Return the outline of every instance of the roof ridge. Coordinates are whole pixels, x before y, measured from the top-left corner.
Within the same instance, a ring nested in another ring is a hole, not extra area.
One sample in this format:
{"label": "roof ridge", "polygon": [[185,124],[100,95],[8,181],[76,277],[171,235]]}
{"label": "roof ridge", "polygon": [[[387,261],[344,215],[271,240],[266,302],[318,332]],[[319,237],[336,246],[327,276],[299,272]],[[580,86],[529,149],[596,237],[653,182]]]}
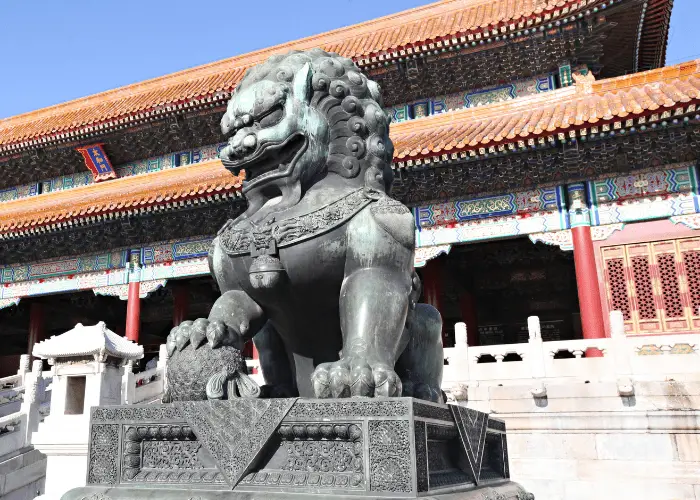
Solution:
{"label": "roof ridge", "polygon": [[[128,96],[151,90],[155,84],[172,79],[175,80],[188,74],[197,73],[197,78],[210,76],[224,70],[227,63],[242,62],[257,62],[286,48],[293,50],[293,46],[303,44],[322,37],[341,34],[346,31],[353,30],[364,27],[369,31],[368,26],[402,17],[408,17],[421,11],[436,9],[443,15],[462,8],[476,6],[482,3],[488,3],[493,0],[440,0],[436,2],[354,24],[338,28],[321,33],[287,41],[282,43],[184,69],[163,75],[80,97],[6,118],[0,119],[0,131],[26,122],[29,117],[31,122],[41,116],[51,116],[51,111],[63,108],[69,108],[77,102],[84,101],[86,105],[79,108],[87,107],[94,99],[129,91]],[[461,4],[460,6],[443,10],[438,8],[450,4]],[[245,64],[239,64],[231,68],[242,68]]]}
{"label": "roof ridge", "polygon": [[[288,41],[283,43],[196,66],[160,76],[92,94],[2,119],[0,119],[0,133],[18,126],[57,115],[62,111],[80,111],[108,97],[120,98],[120,93],[124,93],[124,98],[157,90],[159,83],[174,85],[180,80],[185,82],[214,75],[228,69],[244,69],[262,61],[270,56],[285,50],[307,50],[315,47],[342,42],[349,38],[341,35],[353,31],[358,36],[389,28],[399,19],[406,23],[437,16],[444,17],[452,13],[492,4],[494,0],[441,0],[432,3],[321,33]],[[591,5],[602,0],[529,0],[523,3],[523,9],[531,11],[528,15],[538,14],[545,10],[558,8],[568,4],[575,4],[579,9],[586,5]],[[391,48],[409,45],[431,39],[427,33],[421,33],[422,39],[402,44],[394,44]],[[511,18],[491,20],[486,24],[489,26],[511,20]],[[440,38],[447,35],[441,34],[433,36]],[[519,19],[525,15],[521,11]],[[368,51],[365,55],[369,55],[373,51]],[[396,24],[396,30],[401,26]]]}
{"label": "roof ridge", "polygon": [[[620,77],[600,81],[595,88],[584,83],[540,94],[535,101],[527,97],[498,104],[456,111],[392,125],[391,136],[394,143],[394,164],[401,168],[433,159],[473,156],[482,149],[488,154],[509,144],[539,141],[562,134],[571,137],[584,136],[586,129],[617,122],[620,129],[623,122],[636,121],[636,125],[646,126],[646,116],[650,115],[652,121],[662,120],[695,114],[700,98],[700,58],[676,66],[654,70],[640,74],[640,78]],[[219,160],[215,159],[180,168],[159,171],[20,199],[3,203],[0,212],[0,235],[17,236],[47,226],[50,230],[73,220],[86,220],[98,217],[117,217],[130,212],[148,210],[153,206],[166,208],[192,198],[233,197],[240,186],[240,180],[225,169]],[[503,112],[518,106],[520,113]],[[550,99],[555,92],[564,98],[557,100]],[[700,118],[692,118],[696,127]]]}
{"label": "roof ridge", "polygon": [[[292,50],[306,50],[317,47],[355,59],[361,67],[388,64],[388,60],[407,54],[429,53],[438,47],[457,45],[473,35],[478,39],[497,32],[514,34],[527,19],[527,26],[536,18],[538,23],[552,21],[552,16],[573,19],[573,14],[602,4],[607,5],[605,0],[443,0],[378,18],[201,65],[57,104],[0,120],[0,154],[16,154],[28,149],[80,140],[85,134],[98,135],[126,126],[130,127],[162,118],[175,110],[197,110],[213,106],[223,106],[245,70],[274,54]],[[619,3],[629,0],[614,0]],[[657,0],[664,3],[672,0]]]}

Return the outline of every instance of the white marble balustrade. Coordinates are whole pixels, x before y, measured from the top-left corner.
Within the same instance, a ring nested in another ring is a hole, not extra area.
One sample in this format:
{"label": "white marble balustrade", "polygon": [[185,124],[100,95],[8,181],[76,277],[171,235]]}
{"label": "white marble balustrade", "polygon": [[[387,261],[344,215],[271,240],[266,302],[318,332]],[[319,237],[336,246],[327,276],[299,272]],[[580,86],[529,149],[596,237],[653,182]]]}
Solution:
{"label": "white marble balustrade", "polygon": [[[468,346],[466,340],[466,327],[463,322],[455,325],[457,346],[445,349],[446,364],[444,369],[443,386],[446,390],[462,384],[488,386],[573,382],[592,382],[617,381],[624,385],[625,379],[644,380],[680,380],[697,376],[700,363],[700,334],[677,334],[653,336],[625,336],[621,313],[614,311],[611,315],[612,337],[608,338],[570,340],[543,342],[537,317],[528,318],[529,339],[527,343],[494,345],[490,346]],[[591,349],[598,349],[603,356],[585,355]],[[562,358],[555,356],[564,352],[570,353],[570,357]]]}

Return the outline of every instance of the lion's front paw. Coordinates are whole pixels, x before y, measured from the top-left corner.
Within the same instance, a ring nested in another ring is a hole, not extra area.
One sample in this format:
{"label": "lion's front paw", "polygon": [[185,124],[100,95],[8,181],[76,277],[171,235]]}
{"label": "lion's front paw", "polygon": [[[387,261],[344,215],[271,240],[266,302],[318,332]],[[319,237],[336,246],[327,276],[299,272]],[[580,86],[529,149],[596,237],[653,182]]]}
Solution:
{"label": "lion's front paw", "polygon": [[383,363],[374,363],[358,358],[349,358],[330,363],[323,363],[316,368],[312,376],[312,382],[316,398],[339,398],[356,396],[373,397],[389,397],[400,396],[402,392],[402,384],[400,379],[391,367]]}
{"label": "lion's front paw", "polygon": [[169,356],[172,356],[176,351],[180,351],[190,344],[197,348],[206,340],[214,348],[224,345],[240,348],[239,344],[241,343],[239,336],[229,330],[222,321],[211,321],[204,318],[200,318],[194,321],[184,321],[178,326],[172,329],[167,339],[166,344]]}

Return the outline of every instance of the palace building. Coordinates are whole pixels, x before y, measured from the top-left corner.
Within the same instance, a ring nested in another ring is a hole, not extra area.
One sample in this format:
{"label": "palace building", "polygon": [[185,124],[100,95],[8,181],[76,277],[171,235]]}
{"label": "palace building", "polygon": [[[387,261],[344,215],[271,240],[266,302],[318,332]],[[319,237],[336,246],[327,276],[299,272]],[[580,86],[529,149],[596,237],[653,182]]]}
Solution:
{"label": "palace building", "polygon": [[621,310],[628,335],[680,333],[700,329],[700,198],[697,167],[700,149],[700,60],[664,67],[672,0],[445,0],[426,6],[28,113],[0,121],[0,336],[3,345],[1,367],[16,368],[13,358],[30,351],[35,342],[76,326],[101,321],[155,353],[174,324],[206,315],[218,292],[206,264],[210,242],[220,227],[245,209],[240,180],[225,169],[217,158],[223,144],[219,123],[229,96],[247,69],[275,54],[318,47],[350,58],[381,86],[395,146],[393,196],[410,206],[415,216],[416,264],[423,281],[423,300],[437,306],[445,320],[445,345],[453,344],[452,324],[466,322],[469,345],[513,343],[527,340],[527,316],[540,316],[544,340],[609,336],[608,311]]}

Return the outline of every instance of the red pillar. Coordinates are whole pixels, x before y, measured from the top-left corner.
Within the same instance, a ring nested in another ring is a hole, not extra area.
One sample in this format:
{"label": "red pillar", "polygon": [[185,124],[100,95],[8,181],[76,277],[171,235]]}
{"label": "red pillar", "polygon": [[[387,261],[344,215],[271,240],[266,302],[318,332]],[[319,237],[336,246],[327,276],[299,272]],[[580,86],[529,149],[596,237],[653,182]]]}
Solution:
{"label": "red pillar", "polygon": [[[422,275],[423,281],[422,285],[423,289],[423,302],[431,305],[441,312],[441,299],[443,283],[443,261],[439,259],[434,259],[427,262],[423,270]],[[445,334],[444,321],[443,323],[443,344],[445,344],[446,338]]]}
{"label": "red pillar", "polygon": [[127,307],[126,330],[126,338],[134,342],[138,343],[139,338],[140,316],[140,281],[133,281],[128,284],[128,298]]}
{"label": "red pillar", "polygon": [[[255,360],[259,360],[259,354],[254,342],[251,340],[245,343],[243,349],[242,353],[245,358],[251,358]],[[252,368],[252,374],[257,374],[258,372],[257,368]]]}
{"label": "red pillar", "polygon": [[478,345],[478,322],[474,297],[470,292],[464,292],[460,297],[460,309],[462,320],[467,325],[467,342],[469,346],[474,346]]}
{"label": "red pillar", "polygon": [[189,308],[189,291],[185,285],[180,283],[175,283],[173,290],[173,300],[174,304],[173,313],[173,327],[179,326],[187,317]]}
{"label": "red pillar", "polygon": [[[605,329],[594,250],[591,233],[591,225],[590,214],[586,202],[585,188],[584,184],[576,184],[568,186],[570,206],[569,213],[572,237],[576,277],[583,336],[586,340],[605,337]],[[586,357],[599,357],[603,354],[597,349],[589,349],[586,353]]]}
{"label": "red pillar", "polygon": [[28,354],[31,356],[34,345],[44,339],[44,329],[45,325],[43,304],[36,302],[32,302],[30,305],[30,312],[28,338]]}
{"label": "red pillar", "polygon": [[588,339],[605,337],[605,331],[602,307],[600,296],[598,278],[590,226],[581,226],[572,228],[572,235],[574,250],[574,258],[583,336]]}
{"label": "red pillar", "polygon": [[[257,349],[254,343],[252,342],[251,341],[252,347],[252,359],[255,360],[259,360],[259,354]],[[258,369],[257,368],[253,368],[252,370],[252,374],[256,374],[258,373]]]}

